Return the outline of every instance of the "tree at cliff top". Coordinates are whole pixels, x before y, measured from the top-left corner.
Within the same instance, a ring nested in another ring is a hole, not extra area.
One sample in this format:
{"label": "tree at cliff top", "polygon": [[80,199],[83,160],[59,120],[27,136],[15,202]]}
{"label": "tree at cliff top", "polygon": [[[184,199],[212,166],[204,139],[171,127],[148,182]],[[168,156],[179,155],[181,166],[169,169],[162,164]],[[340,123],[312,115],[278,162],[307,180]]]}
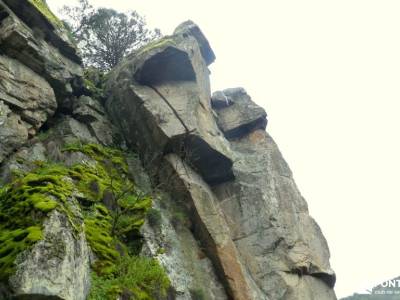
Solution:
{"label": "tree at cliff top", "polygon": [[104,71],[108,71],[119,63],[126,54],[161,36],[160,30],[156,29],[152,30],[148,29],[145,19],[135,11],[124,13],[118,12],[112,9],[102,8],[94,9],[87,0],[79,0],[79,6],[64,6],[62,13],[67,16],[66,25],[70,30],[83,56],[84,62],[87,66],[93,66]]}

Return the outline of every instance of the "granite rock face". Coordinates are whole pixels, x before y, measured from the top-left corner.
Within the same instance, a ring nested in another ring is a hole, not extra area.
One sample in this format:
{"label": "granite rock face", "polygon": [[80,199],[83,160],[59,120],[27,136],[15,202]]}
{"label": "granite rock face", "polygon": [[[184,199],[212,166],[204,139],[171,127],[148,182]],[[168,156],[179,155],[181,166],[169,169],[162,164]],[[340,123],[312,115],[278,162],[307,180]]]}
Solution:
{"label": "granite rock face", "polygon": [[[43,6],[37,6],[38,1],[24,0],[0,0],[0,208],[0,269],[7,271],[0,274],[0,298],[86,300],[94,283],[91,271],[101,272],[109,266],[102,255],[124,259],[127,254],[119,242],[144,256],[154,258],[165,270],[171,284],[167,295],[156,299],[317,300],[334,300],[335,275],[330,266],[328,245],[317,224],[309,215],[307,205],[296,186],[289,168],[271,137],[266,133],[267,115],[264,109],[255,104],[243,88],[231,88],[211,94],[208,67],[216,57],[206,38],[198,26],[190,21],[182,22],[172,35],[153,42],[129,55],[107,75],[107,81],[98,96],[87,92],[83,83],[81,60],[58,20]],[[121,187],[134,182],[136,201],[152,198],[152,214],[146,215],[149,203],[137,208],[140,218],[124,225],[140,227],[115,243],[116,226],[109,220],[118,215],[116,195],[107,191],[104,177]],[[140,290],[117,290],[117,299],[127,299]],[[22,216],[9,221],[13,213],[20,210]],[[87,231],[85,226],[101,226]],[[115,151],[124,155],[114,157]]]}
{"label": "granite rock face", "polygon": [[[233,175],[231,169],[232,163],[229,146],[214,120],[210,103],[209,70],[203,56],[206,51],[206,39],[199,29],[194,24],[189,22],[172,36],[168,36],[151,44],[131,55],[118,67],[112,71],[108,84],[108,92],[110,96],[107,102],[107,108],[112,118],[119,126],[130,144],[135,146],[142,153],[146,153],[158,157],[164,153],[172,152],[188,159],[197,169],[208,183],[213,184],[232,179]],[[190,31],[195,31],[196,36],[191,35]],[[155,160],[153,156],[144,160]],[[199,45],[198,40],[204,43]]]}
{"label": "granite rock face", "polygon": [[207,65],[215,58],[208,42],[197,26],[191,22],[185,22],[177,28],[174,34],[143,48],[130,56],[112,72],[108,84],[107,110],[126,138],[129,145],[138,149],[155,169],[159,179],[176,200],[186,204],[194,237],[200,241],[206,255],[211,261],[228,297],[234,299],[322,299],[336,299],[334,292],[335,275],[329,264],[329,252],[327,244],[317,224],[309,215],[307,205],[294,183],[291,172],[271,137],[265,131],[267,120],[265,110],[254,103],[243,88],[228,89],[210,94]]}
{"label": "granite rock face", "polygon": [[68,40],[67,35],[63,29],[61,24],[57,24],[42,12],[35,8],[31,1],[27,0],[13,1],[15,0],[2,0],[0,3],[1,18],[0,23],[0,49],[2,53],[19,61],[30,68],[49,82],[56,94],[59,103],[72,94],[74,86],[82,75],[81,60],[78,55],[74,46]]}
{"label": "granite rock face", "polygon": [[[333,287],[335,283],[335,275],[329,264],[329,253],[328,246],[317,224],[309,215],[307,205],[297,188],[289,168],[274,141],[264,130],[266,124],[265,111],[254,103],[243,89],[226,89],[223,93],[232,104],[217,109],[218,113],[217,120],[230,143],[235,157],[234,170],[235,180],[215,186],[214,190],[231,230],[232,237],[252,279],[267,299],[334,299]],[[324,282],[328,288],[319,291],[321,285],[320,281]]]}
{"label": "granite rock face", "polygon": [[53,115],[57,107],[57,103],[55,97],[54,92],[46,80],[38,76],[30,69],[18,61],[1,55],[0,56],[0,117],[3,121],[0,121],[0,137],[2,141],[2,145],[0,145],[0,163],[6,155],[26,142],[29,136],[33,136],[41,126],[49,117]]}
{"label": "granite rock face", "polygon": [[217,123],[223,132],[226,138],[230,139],[243,136],[248,133],[257,129],[265,129],[267,124],[267,115],[264,109],[254,103],[243,88],[232,88],[222,91],[218,91],[214,93],[211,99],[212,106],[218,114]]}
{"label": "granite rock face", "polygon": [[216,198],[209,187],[200,176],[175,154],[169,154],[165,158],[175,176],[165,175],[164,178],[174,178],[168,183],[171,187],[171,193],[176,190],[182,190],[181,195],[177,196],[190,201],[191,218],[195,224],[193,230],[198,239],[202,241],[204,250],[212,261],[229,296],[235,299],[248,299],[252,298],[247,280],[244,273],[244,268],[239,258],[237,250],[230,236],[230,231],[227,225],[222,211],[219,206]]}
{"label": "granite rock face", "polygon": [[51,297],[52,296],[67,300],[85,300],[90,290],[90,266],[89,262],[90,252],[84,233],[80,233],[78,237],[75,236],[66,216],[55,210],[50,215],[48,219],[44,224],[44,238],[34,246],[34,248],[28,252],[23,253],[16,259],[17,269],[10,281],[15,297],[25,297],[25,299],[32,298],[38,295]]}
{"label": "granite rock face", "polygon": [[[256,285],[264,295],[264,299],[335,299],[332,288],[335,282],[335,275],[329,264],[329,252],[327,244],[316,222],[309,216],[306,202],[299,192],[292,178],[291,172],[271,137],[264,131],[259,129],[239,139],[231,140],[231,144],[236,156],[234,167],[235,181],[224,183],[213,188],[231,230],[231,236],[235,243],[242,259]],[[316,293],[323,284],[327,286],[320,293]],[[316,296],[302,298],[301,293]]]}
{"label": "granite rock face", "polygon": [[80,94],[77,86],[82,80],[82,73],[81,60],[77,54],[76,50],[68,40],[64,30],[54,24],[28,0],[16,1],[0,1],[0,97],[1,107],[0,137],[2,142],[0,146],[0,162],[9,154],[25,143],[29,137],[33,137],[45,122],[75,94]]}

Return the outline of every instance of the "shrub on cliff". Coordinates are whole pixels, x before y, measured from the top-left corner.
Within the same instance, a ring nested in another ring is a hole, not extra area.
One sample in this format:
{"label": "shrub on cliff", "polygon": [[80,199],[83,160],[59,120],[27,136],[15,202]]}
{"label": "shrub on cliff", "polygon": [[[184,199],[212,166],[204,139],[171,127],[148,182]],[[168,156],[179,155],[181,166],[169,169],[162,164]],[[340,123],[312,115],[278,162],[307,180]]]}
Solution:
{"label": "shrub on cliff", "polygon": [[63,13],[68,19],[64,21],[66,26],[71,32],[82,54],[84,62],[87,66],[93,66],[104,71],[109,70],[118,64],[126,54],[138,48],[161,35],[158,29],[152,30],[148,29],[145,19],[135,11],[127,13],[122,13],[112,9],[102,8],[94,9],[87,0],[79,0],[79,6],[64,6]]}

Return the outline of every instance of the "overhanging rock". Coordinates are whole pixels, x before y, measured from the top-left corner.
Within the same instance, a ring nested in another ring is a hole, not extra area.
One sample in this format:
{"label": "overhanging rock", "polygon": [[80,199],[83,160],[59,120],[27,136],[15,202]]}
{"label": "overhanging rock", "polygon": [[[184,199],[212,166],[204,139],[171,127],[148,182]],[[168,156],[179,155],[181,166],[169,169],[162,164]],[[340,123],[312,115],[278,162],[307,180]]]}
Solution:
{"label": "overhanging rock", "polygon": [[116,124],[120,126],[131,145],[137,147],[141,152],[153,157],[146,159],[151,160],[156,156],[172,152],[177,154],[195,168],[210,185],[233,179],[232,166],[229,145],[224,138],[213,117],[210,101],[209,71],[206,65],[212,61],[211,56],[212,51],[199,28],[192,23],[184,23],[174,35],[165,37],[148,45],[127,57],[125,61],[111,73],[107,84],[109,97],[106,106]]}
{"label": "overhanging rock", "polygon": [[256,129],[265,129],[267,124],[267,115],[264,109],[253,102],[247,92],[242,88],[233,88],[222,91],[214,92],[212,99],[212,105],[218,114],[217,123],[228,139],[237,138],[241,137]]}

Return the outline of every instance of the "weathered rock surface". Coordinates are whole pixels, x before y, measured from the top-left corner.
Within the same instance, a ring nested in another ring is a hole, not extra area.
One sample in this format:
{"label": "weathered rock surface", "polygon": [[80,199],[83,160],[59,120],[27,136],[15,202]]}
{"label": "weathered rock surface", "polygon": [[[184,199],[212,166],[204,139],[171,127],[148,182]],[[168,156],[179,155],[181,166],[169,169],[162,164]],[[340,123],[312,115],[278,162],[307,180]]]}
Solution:
{"label": "weathered rock surface", "polygon": [[8,58],[4,56],[0,56],[0,99],[8,105],[14,107],[24,121],[32,125],[35,130],[39,129],[42,124],[46,121],[48,117],[54,114],[57,104],[53,90],[48,83],[42,78],[36,75],[33,71],[16,60]]}
{"label": "weathered rock surface", "polygon": [[[154,256],[166,270],[172,286],[175,292],[175,299],[182,300],[196,299],[193,294],[201,292],[205,299],[210,299],[220,300],[227,299],[225,290],[218,278],[212,263],[194,237],[192,232],[183,224],[189,220],[181,219],[185,209],[185,205],[179,205],[176,198],[165,192],[159,195],[157,201],[153,201],[153,209],[160,213],[157,223],[153,224],[156,221],[148,221],[142,228],[142,232],[145,242],[142,253],[147,256]],[[145,171],[137,158],[132,157],[128,157],[128,163],[130,171],[135,177],[134,180],[141,188],[145,192],[151,192],[151,182]]]}
{"label": "weathered rock surface", "polygon": [[[236,180],[215,187],[214,189],[231,230],[232,236],[242,259],[257,286],[264,294],[264,299],[335,299],[332,288],[335,282],[335,275],[329,265],[329,253],[327,244],[318,226],[308,213],[307,205],[293,181],[291,171],[282,157],[274,141],[262,130],[257,130],[242,138],[230,142],[236,154],[234,169]],[[312,298],[300,296],[307,293],[317,295]],[[320,292],[321,282],[327,286]]]}
{"label": "weathered rock surface", "polygon": [[[291,172],[271,137],[264,130],[266,113],[263,109],[254,104],[243,89],[228,89],[223,92],[233,104],[218,109],[218,121],[231,144],[235,157],[234,169],[235,180],[214,187],[214,191],[217,196],[231,230],[233,240],[252,278],[266,299],[335,299],[332,289],[335,283],[335,275],[329,264],[329,252],[327,244],[316,222],[309,216],[307,205],[294,183]],[[261,128],[250,125],[258,122],[262,124]],[[328,287],[321,290],[321,281]]]}
{"label": "weathered rock surface", "polygon": [[184,22],[177,27],[174,32],[174,35],[189,36],[193,36],[196,40],[200,48],[201,54],[206,64],[209,65],[214,62],[215,58],[216,58],[214,53],[207,39],[202,32],[198,26],[193,22],[189,20]]}
{"label": "weathered rock surface", "polygon": [[0,146],[0,163],[8,155],[26,142],[28,138],[34,136],[38,130],[54,113],[61,106],[78,92],[82,74],[81,60],[77,54],[74,46],[69,42],[60,22],[48,11],[38,11],[32,1],[24,0],[18,1],[0,0],[0,104],[1,108],[0,137],[2,142]]}
{"label": "weathered rock surface", "polygon": [[30,126],[20,119],[22,118],[17,114],[13,113],[9,107],[2,101],[0,101],[0,137],[1,141],[0,148],[0,164],[4,159],[5,157],[14,150],[23,145],[23,144],[28,138],[28,130]]}
{"label": "weathered rock surface", "polygon": [[78,80],[82,75],[81,61],[77,55],[75,49],[67,39],[61,28],[56,28],[45,16],[33,7],[28,0],[15,1],[11,0],[0,1],[0,10],[1,14],[0,27],[0,49],[3,54],[18,60],[46,79],[50,84],[56,93],[59,103],[73,92],[74,81]]}
{"label": "weathered rock surface", "polygon": [[48,118],[53,115],[57,107],[57,104],[53,90],[50,86],[47,81],[37,75],[30,69],[16,60],[0,55],[0,138],[2,142],[0,145],[0,162],[11,152],[19,147],[26,142],[29,136],[35,135],[37,131]]}
{"label": "weathered rock surface", "polygon": [[227,89],[210,96],[207,65],[214,60],[211,48],[199,29],[192,22],[187,22],[178,27],[174,34],[138,51],[113,72],[108,84],[109,95],[107,108],[114,120],[120,127],[129,143],[151,158],[164,156],[167,163],[160,166],[160,160],[155,160],[160,179],[176,199],[185,199],[189,208],[194,235],[201,243],[229,297],[236,299],[322,299],[336,299],[333,288],[336,276],[330,267],[328,246],[318,226],[308,213],[307,205],[295,185],[290,170],[273,141],[265,131],[267,123],[265,110],[255,104],[243,88]]}
{"label": "weathered rock surface", "polygon": [[99,101],[95,100],[90,97],[86,96],[82,96],[74,101],[72,115],[78,120],[87,125],[88,128],[93,136],[96,137],[99,142],[104,145],[112,145],[116,131],[115,127],[109,121],[103,106]]}
{"label": "weathered rock surface", "polygon": [[[188,29],[183,25],[175,35],[164,38],[149,45],[128,57],[122,64],[113,71],[108,82],[108,91],[110,96],[107,102],[107,108],[113,119],[119,126],[130,143],[138,148],[140,153],[155,153],[173,152],[186,159],[200,172],[206,181],[212,184],[232,179],[230,152],[229,146],[216,125],[211,112],[210,100],[209,72],[201,50],[202,44],[199,45],[198,40],[206,41],[200,30],[188,22]],[[196,36],[191,35],[190,31],[196,31]]]}
{"label": "weathered rock surface", "polygon": [[[18,60],[46,79],[50,84],[56,93],[59,103],[66,97],[72,93],[74,80],[78,80],[82,75],[82,69],[79,61],[73,61],[64,56],[59,49],[67,49],[61,45],[57,45],[58,48],[52,43],[45,40],[48,30],[45,24],[35,23],[35,26],[28,27],[31,19],[23,14],[20,16],[24,19],[19,19],[15,14],[16,10],[12,11],[4,2],[0,2],[0,7],[3,17],[0,24],[0,48],[3,53],[8,56]],[[16,8],[25,7],[24,2],[27,6],[28,1],[8,1],[7,3]],[[21,10],[26,11],[29,7]],[[69,52],[73,52],[70,48]]]}
{"label": "weathered rock surface", "polygon": [[217,201],[210,188],[199,175],[195,172],[187,165],[175,154],[169,154],[165,158],[173,172],[175,172],[175,176],[168,174],[168,170],[164,178],[171,178],[167,184],[171,188],[171,192],[180,190],[182,198],[191,201],[191,218],[194,223],[194,232],[197,237],[202,243],[207,254],[213,262],[216,268],[222,282],[225,286],[228,292],[229,296],[235,299],[250,299],[251,295],[249,286],[244,274],[244,267],[241,263],[235,246],[230,236],[229,228],[226,223]]}
{"label": "weathered rock surface", "polygon": [[256,129],[265,129],[267,124],[266,113],[264,109],[253,102],[247,92],[242,88],[233,88],[220,91],[214,93],[211,100],[213,108],[216,110],[218,115],[217,122],[226,137],[230,139],[243,136],[248,133]]}
{"label": "weathered rock surface", "polygon": [[70,225],[67,217],[55,209],[44,224],[44,238],[35,245],[33,249],[20,254],[16,261],[17,267],[16,273],[10,280],[14,296],[26,299],[31,299],[38,295],[52,297],[59,299],[70,300],[85,300],[90,290],[90,266],[89,261],[90,251],[83,232],[76,237]]}
{"label": "weathered rock surface", "polygon": [[[211,98],[208,66],[216,59],[209,43],[197,25],[190,21],[182,23],[173,34],[150,44],[130,55],[108,75],[105,94],[101,91],[101,98],[107,94],[106,109],[95,99],[86,96],[82,80],[81,61],[58,21],[48,12],[36,9],[33,1],[0,0],[0,189],[5,183],[9,187],[22,174],[38,175],[41,181],[28,187],[42,191],[46,203],[32,201],[28,196],[15,202],[36,204],[30,213],[41,220],[37,227],[41,236],[16,256],[16,272],[0,284],[0,297],[11,291],[18,299],[86,299],[90,288],[90,263],[101,261],[101,250],[92,256],[85,239],[94,247],[90,238],[100,230],[93,230],[85,237],[84,224],[110,224],[116,204],[106,206],[106,191],[99,197],[100,184],[87,180],[91,177],[101,182],[102,178],[122,175],[134,182],[136,195],[150,195],[155,198],[153,206],[157,212],[142,229],[145,244],[142,254],[156,258],[168,273],[172,288],[170,295],[176,299],[299,300],[334,300],[335,275],[329,264],[328,246],[317,224],[309,215],[306,203],[296,186],[290,170],[272,139],[265,131],[267,120],[265,110],[254,103],[244,89],[238,88],[215,92]],[[134,155],[121,165],[124,158],[108,156],[107,148],[96,148],[93,144],[125,146],[125,141],[128,148],[136,151],[141,159]],[[101,239],[101,247],[116,257],[125,251],[120,244],[109,243],[112,239],[105,230]],[[47,184],[61,184],[70,180],[74,183],[65,187],[66,198],[48,193]],[[13,239],[13,223],[3,223],[4,213],[0,218],[0,229],[6,228],[8,234],[0,237],[6,240]],[[44,171],[40,166],[48,167],[56,174],[64,172],[60,181],[48,174],[35,174],[35,170]],[[85,172],[87,186],[82,191],[80,172]],[[110,162],[121,167],[107,175]],[[78,165],[80,169],[72,177],[68,170]],[[150,174],[154,190],[163,192],[157,198],[146,172]],[[51,207],[53,197],[60,197],[57,206]],[[93,223],[87,220],[98,214],[103,215]],[[143,206],[138,223],[144,224]],[[126,235],[123,242],[130,242],[131,236]],[[85,142],[93,145],[82,150]],[[140,232],[134,232],[135,239],[140,238]],[[61,148],[67,145],[76,150]],[[128,297],[120,290],[120,297]]]}

